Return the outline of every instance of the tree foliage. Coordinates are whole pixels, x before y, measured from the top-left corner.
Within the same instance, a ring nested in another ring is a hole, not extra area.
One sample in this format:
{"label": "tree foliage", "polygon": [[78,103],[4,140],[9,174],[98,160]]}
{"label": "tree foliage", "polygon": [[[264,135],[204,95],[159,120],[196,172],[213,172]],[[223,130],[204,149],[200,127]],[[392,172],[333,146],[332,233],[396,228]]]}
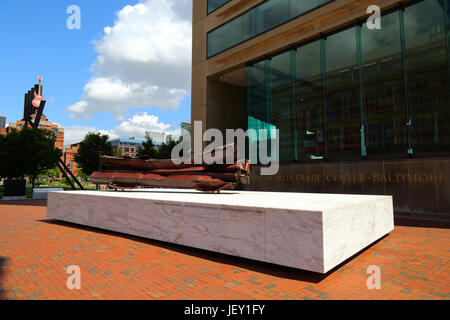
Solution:
{"label": "tree foliage", "polygon": [[78,168],[77,173],[78,178],[84,181],[88,181],[89,177],[90,176],[86,174],[82,171],[84,170],[79,169]]}
{"label": "tree foliage", "polygon": [[118,148],[117,149],[114,153],[114,156],[117,157],[122,157],[123,155],[122,149]]}
{"label": "tree foliage", "polygon": [[112,144],[108,141],[110,136],[92,132],[87,134],[83,142],[81,142],[77,153],[74,158],[75,162],[78,164],[78,168],[82,170],[86,175],[90,175],[99,169],[99,160],[100,154],[104,155],[113,156],[113,151]]}
{"label": "tree foliage", "polygon": [[180,142],[171,140],[163,144],[157,149],[150,136],[147,132],[146,137],[141,149],[137,153],[137,157],[144,157],[152,159],[170,159],[172,152],[173,148]]}
{"label": "tree foliage", "polygon": [[177,141],[169,140],[171,141],[162,144],[159,149],[155,157],[157,159],[171,159],[172,151],[174,148],[178,143]]}
{"label": "tree foliage", "polygon": [[147,131],[146,135],[145,140],[142,145],[142,147],[138,150],[137,155],[137,157],[147,157],[153,159],[155,159],[158,152],[157,151],[153,142],[152,138],[151,138],[149,133]]}
{"label": "tree foliage", "polygon": [[21,130],[14,129],[5,136],[0,136],[0,177],[8,179],[22,179],[27,176],[33,179],[38,176],[56,167],[58,160],[62,155],[62,150],[54,148],[56,137],[53,132],[44,129],[32,128],[26,126]]}

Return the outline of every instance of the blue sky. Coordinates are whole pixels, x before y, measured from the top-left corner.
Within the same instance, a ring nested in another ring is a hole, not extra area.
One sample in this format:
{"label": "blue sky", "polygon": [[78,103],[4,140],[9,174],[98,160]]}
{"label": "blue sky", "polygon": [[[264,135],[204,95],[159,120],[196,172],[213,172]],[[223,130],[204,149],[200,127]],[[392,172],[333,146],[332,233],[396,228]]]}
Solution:
{"label": "blue sky", "polygon": [[[137,115],[157,116],[159,127],[169,131],[176,129],[176,124],[190,119],[190,86],[167,83],[167,79],[160,79],[168,88],[183,89],[177,96],[177,103],[166,107],[166,100],[150,95],[135,99],[134,95],[147,85],[160,86],[158,77],[153,76],[150,84],[144,84],[134,91],[127,92],[135,101],[128,103],[129,97],[118,101],[98,100],[98,96],[105,93],[92,92],[99,89],[83,90],[88,83],[96,83],[95,79],[113,79],[104,85],[119,81],[126,88],[142,83],[142,75],[136,75],[136,80],[132,71],[124,75],[116,73],[115,67],[130,70],[129,66],[143,64],[151,72],[157,64],[164,65],[166,61],[155,59],[151,64],[148,60],[135,62],[133,57],[116,56],[115,50],[120,53],[130,40],[129,52],[136,52],[137,58],[157,52],[158,43],[151,39],[151,26],[147,25],[147,31],[139,31],[139,25],[131,26],[128,34],[116,28],[106,40],[104,27],[113,27],[118,19],[117,14],[127,5],[134,6],[141,2],[150,10],[135,12],[131,10],[123,11],[122,20],[123,24],[131,24],[136,14],[146,21],[154,19],[154,15],[171,15],[171,8],[159,9],[158,5],[168,1],[158,0],[137,1],[133,0],[110,0],[106,1],[94,0],[44,0],[36,1],[0,0],[0,34],[2,41],[0,56],[2,74],[0,81],[2,96],[0,107],[0,115],[7,116],[7,122],[14,122],[22,118],[24,93],[36,83],[38,75],[43,75],[44,97],[47,101],[45,115],[52,121],[56,122],[68,130],[68,139],[78,139],[84,130],[89,131],[93,128],[118,135],[129,134],[141,135],[142,131],[127,127],[125,131],[112,129],[140,122],[140,118],[135,117],[135,121],[127,121]],[[81,30],[69,30],[66,26],[66,21],[70,15],[65,10],[73,3],[81,8]],[[84,100],[88,101],[89,107],[75,113],[68,110],[70,106]],[[189,12],[181,12],[180,17],[175,16],[163,23],[175,23],[184,19],[189,23]],[[98,61],[99,54],[110,60],[109,65],[95,68],[91,67]],[[149,45],[143,49],[142,39],[147,39],[145,32],[149,33]],[[104,43],[103,49],[96,50],[94,41]],[[133,36],[141,40],[137,47],[133,47]],[[109,103],[115,106],[113,112],[109,112]],[[111,43],[119,43],[118,48],[111,47]],[[186,10],[189,10],[190,1],[186,1]],[[78,130],[72,134],[71,128]],[[164,52],[159,56],[165,56]]]}

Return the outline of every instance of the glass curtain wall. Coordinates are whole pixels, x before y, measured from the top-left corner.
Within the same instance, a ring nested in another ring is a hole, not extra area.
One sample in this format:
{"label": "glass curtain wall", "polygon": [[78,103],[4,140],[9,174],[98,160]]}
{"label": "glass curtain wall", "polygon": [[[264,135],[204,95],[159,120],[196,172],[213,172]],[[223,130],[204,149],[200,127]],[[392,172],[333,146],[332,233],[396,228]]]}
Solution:
{"label": "glass curtain wall", "polygon": [[288,51],[271,59],[271,68],[270,72],[272,85],[271,94],[272,112],[270,122],[279,130],[280,156],[280,161],[285,161],[294,159],[294,153],[295,149],[294,142],[294,129],[293,124],[294,112],[293,97],[292,92],[293,88],[292,83],[292,73],[291,52]]}
{"label": "glass curtain wall", "polygon": [[322,63],[321,54],[321,49],[322,39],[299,48],[296,52],[296,73],[295,86],[296,92],[295,96],[296,100],[296,117],[294,120],[297,126],[296,142],[298,146],[297,154],[299,160],[313,160],[326,158],[326,145],[324,107],[324,78],[322,75],[324,67]]}
{"label": "glass curtain wall", "polygon": [[361,110],[360,105],[359,70],[358,68],[356,27],[329,36],[326,41],[327,89],[328,148],[329,152],[328,158],[332,160],[354,159],[361,156]]}
{"label": "glass curtain wall", "polygon": [[208,33],[207,38],[208,54],[208,58],[267,31],[280,25],[290,20],[332,1],[333,0],[267,0],[214,30]]}
{"label": "glass curtain wall", "polygon": [[398,11],[382,17],[381,22],[382,28],[370,30],[365,23],[362,28],[362,64],[365,128],[365,140],[367,153],[372,157],[382,156],[388,153],[392,155],[403,155],[409,147],[407,137],[408,133],[406,123],[406,106],[404,74],[401,39],[400,12]]}
{"label": "glass curtain wall", "polygon": [[404,24],[405,36],[407,81],[412,140],[412,154],[421,154],[450,150],[450,124],[448,54],[445,20],[445,7],[449,1],[441,0],[427,0],[404,9]]}
{"label": "glass curtain wall", "polygon": [[[450,154],[450,123],[449,0],[426,0],[381,16],[381,30],[370,30],[365,23],[336,33],[252,65],[248,66],[248,128],[280,128],[280,161],[357,160],[366,157],[370,159],[445,154]],[[259,137],[255,136],[252,142],[257,143]]]}
{"label": "glass curtain wall", "polygon": [[274,126],[271,122],[272,117],[271,110],[271,85],[269,69],[270,67],[270,60],[266,60],[257,63],[252,66],[247,67],[247,104],[248,124],[249,130],[251,128],[248,140],[250,147],[256,147],[259,156],[259,143],[263,141],[264,137],[260,136],[260,130],[265,130],[270,133]]}

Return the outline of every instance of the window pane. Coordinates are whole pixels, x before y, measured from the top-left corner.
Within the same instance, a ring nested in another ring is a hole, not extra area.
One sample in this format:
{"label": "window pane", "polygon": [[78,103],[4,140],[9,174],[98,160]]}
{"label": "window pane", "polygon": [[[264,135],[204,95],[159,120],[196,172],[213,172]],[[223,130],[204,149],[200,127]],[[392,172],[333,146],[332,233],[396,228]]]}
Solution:
{"label": "window pane", "polygon": [[291,69],[291,52],[285,52],[272,58],[271,65],[272,98],[271,115],[271,123],[279,130],[280,154],[280,161],[290,161],[294,160],[294,153],[295,149],[294,145],[293,110],[293,100],[292,102],[293,93]]}
{"label": "window pane", "polygon": [[230,1],[231,0],[208,0],[208,14],[217,9],[226,3]]}
{"label": "window pane", "polygon": [[431,152],[441,152],[450,149],[450,107],[448,63],[445,34],[444,11],[444,1],[432,0],[427,0],[405,9],[405,21],[407,72],[407,83],[410,100],[410,117],[412,121],[412,146],[415,154],[419,154]]}
{"label": "window pane", "polygon": [[230,48],[239,43],[243,40],[243,33],[244,35],[243,26],[243,19],[235,19],[221,27],[211,32],[208,36],[208,55],[211,55],[215,53],[220,52],[228,48]]}
{"label": "window pane", "polygon": [[369,30],[366,23],[362,27],[362,48],[364,83],[364,99],[366,147],[369,156],[401,154],[406,155],[408,147],[407,142],[406,112],[402,57],[401,52],[401,38],[399,12],[394,12],[381,18],[382,29]]}
{"label": "window pane", "polygon": [[296,114],[297,118],[298,140],[298,151],[300,160],[306,160],[323,159],[325,150],[324,132],[323,95],[323,85],[321,69],[321,55],[320,40],[299,48],[297,51],[297,62],[296,97],[297,109]]}
{"label": "window pane", "polygon": [[356,42],[356,29],[352,28],[328,37],[327,42],[327,108],[329,143],[329,158],[334,160],[357,159],[361,158],[361,136],[360,132],[361,124],[360,97]]}
{"label": "window pane", "polygon": [[270,29],[282,23],[287,20],[290,16],[290,9],[289,0],[271,0],[262,4],[255,8],[255,13],[256,35]]}

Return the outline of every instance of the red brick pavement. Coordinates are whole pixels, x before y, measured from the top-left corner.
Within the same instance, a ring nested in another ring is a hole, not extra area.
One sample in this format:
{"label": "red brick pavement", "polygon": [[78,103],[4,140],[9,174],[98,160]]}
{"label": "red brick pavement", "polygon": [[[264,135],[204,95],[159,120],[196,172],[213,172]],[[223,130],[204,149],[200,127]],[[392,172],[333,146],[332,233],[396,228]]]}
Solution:
{"label": "red brick pavement", "polygon": [[[449,271],[450,243],[450,229],[444,228],[397,226],[394,232],[326,275],[291,269],[203,251],[47,219],[45,203],[29,201],[17,203],[0,204],[0,299],[207,299],[219,300],[245,299],[450,299]],[[81,269],[81,290],[68,290],[65,283],[69,275],[66,271],[68,265],[78,265]],[[368,290],[366,283],[368,277],[367,268],[371,265],[378,265],[382,270],[380,290]]]}

